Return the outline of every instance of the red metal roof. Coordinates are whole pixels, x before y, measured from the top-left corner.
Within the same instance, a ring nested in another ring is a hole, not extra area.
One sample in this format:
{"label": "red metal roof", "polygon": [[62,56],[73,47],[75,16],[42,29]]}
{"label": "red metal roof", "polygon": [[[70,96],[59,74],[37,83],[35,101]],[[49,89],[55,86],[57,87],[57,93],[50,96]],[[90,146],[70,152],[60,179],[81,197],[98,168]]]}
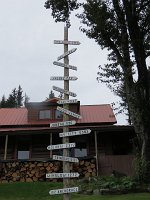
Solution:
{"label": "red metal roof", "polygon": [[82,105],[80,108],[80,114],[82,117],[82,119],[77,122],[81,123],[116,123],[116,119],[112,109],[110,105],[108,104],[104,105]]}
{"label": "red metal roof", "polygon": [[[110,105],[81,105],[80,108],[80,114],[82,117],[82,119],[78,120],[77,123],[99,123],[104,124],[109,123],[107,124],[112,124],[116,123],[116,119],[114,115],[113,111]],[[1,108],[0,111],[0,126],[9,125],[23,125],[44,124],[48,124],[51,122],[52,124],[52,121],[48,120],[44,121],[43,120],[28,122],[28,113],[27,108]]]}
{"label": "red metal roof", "polygon": [[28,112],[26,108],[1,108],[0,111],[0,125],[21,125],[28,124],[27,115]]}

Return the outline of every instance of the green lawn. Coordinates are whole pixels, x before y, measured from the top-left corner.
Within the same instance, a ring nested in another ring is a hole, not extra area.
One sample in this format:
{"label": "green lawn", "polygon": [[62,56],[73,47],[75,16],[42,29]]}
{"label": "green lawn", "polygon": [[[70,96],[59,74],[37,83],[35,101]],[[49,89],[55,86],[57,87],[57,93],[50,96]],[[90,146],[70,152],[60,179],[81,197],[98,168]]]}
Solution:
{"label": "green lawn", "polygon": [[[62,184],[60,183],[14,183],[11,183],[7,184],[0,184],[0,200],[62,200],[63,198],[63,196],[62,195],[58,195],[50,196],[49,194],[49,190],[52,189],[56,188],[56,184],[57,186],[57,188],[62,188]],[[115,195],[108,195],[104,196],[98,195],[90,195],[92,196],[77,194],[73,194],[71,199],[74,200],[150,200],[150,194],[144,193],[143,194],[139,193],[140,194]]]}

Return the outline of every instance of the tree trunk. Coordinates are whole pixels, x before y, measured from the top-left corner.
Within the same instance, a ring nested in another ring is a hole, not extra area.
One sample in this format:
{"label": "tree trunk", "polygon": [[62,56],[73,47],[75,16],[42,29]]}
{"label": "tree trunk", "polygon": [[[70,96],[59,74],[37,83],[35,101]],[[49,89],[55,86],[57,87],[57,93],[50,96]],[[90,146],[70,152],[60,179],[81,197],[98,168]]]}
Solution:
{"label": "tree trunk", "polygon": [[138,151],[136,151],[136,154],[137,160],[135,168],[136,173],[140,182],[146,182],[149,180],[150,176],[150,128],[150,106],[149,102],[147,102],[145,97],[144,92],[143,86],[140,85],[136,83],[132,88],[127,87],[127,93],[128,103],[132,121],[135,131],[137,137],[138,145]]}

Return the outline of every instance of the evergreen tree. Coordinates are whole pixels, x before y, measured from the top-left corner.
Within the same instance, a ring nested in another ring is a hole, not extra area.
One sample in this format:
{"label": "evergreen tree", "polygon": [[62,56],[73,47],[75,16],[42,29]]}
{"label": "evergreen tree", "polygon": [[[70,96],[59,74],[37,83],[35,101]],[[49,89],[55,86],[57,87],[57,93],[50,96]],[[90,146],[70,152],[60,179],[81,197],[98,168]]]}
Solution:
{"label": "evergreen tree", "polygon": [[53,91],[51,90],[48,97],[46,97],[46,101],[55,97],[55,95]]}
{"label": "evergreen tree", "polygon": [[24,103],[25,107],[26,105],[29,101],[30,99],[25,92],[24,100],[25,98]]}
{"label": "evergreen tree", "polygon": [[17,107],[17,91],[15,87],[12,91],[12,92],[9,96],[6,102],[7,107],[11,108],[16,107]]}
{"label": "evergreen tree", "polygon": [[49,95],[49,99],[51,99],[55,97],[55,95],[53,91],[51,90]]}
{"label": "evergreen tree", "polygon": [[20,107],[24,104],[22,104],[23,100],[24,97],[22,95],[23,92],[21,86],[19,85],[17,92],[17,97],[16,95],[17,102],[17,106]]}
{"label": "evergreen tree", "polygon": [[6,106],[6,99],[4,94],[2,97],[1,103],[0,101],[0,106],[1,108],[5,108]]}
{"label": "evergreen tree", "polygon": [[20,107],[24,104],[22,104],[24,98],[22,94],[23,92],[21,87],[19,84],[18,91],[15,87],[9,95],[7,99],[6,99],[4,95],[2,96],[2,100],[0,102],[0,107],[3,108],[9,108]]}

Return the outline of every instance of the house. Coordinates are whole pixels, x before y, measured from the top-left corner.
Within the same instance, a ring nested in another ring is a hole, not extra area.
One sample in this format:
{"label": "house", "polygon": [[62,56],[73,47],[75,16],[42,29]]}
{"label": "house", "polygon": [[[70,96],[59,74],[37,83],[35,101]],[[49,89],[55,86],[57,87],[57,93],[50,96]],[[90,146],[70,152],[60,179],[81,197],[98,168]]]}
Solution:
{"label": "house", "polygon": [[[19,181],[32,181],[43,180],[46,172],[61,171],[62,169],[61,161],[54,161],[52,158],[53,155],[62,155],[62,149],[56,149],[52,151],[47,151],[47,146],[51,145],[60,144],[62,143],[62,139],[58,134],[63,132],[62,127],[50,127],[50,123],[63,122],[63,113],[57,110],[58,102],[57,104],[58,98],[52,98],[47,101],[41,102],[27,103],[26,107],[18,108],[0,108],[0,170],[1,174],[0,179],[1,182]],[[129,175],[133,174],[132,164],[133,158],[133,153],[132,140],[134,136],[134,130],[132,126],[120,126],[116,125],[116,119],[111,106],[107,104],[103,105],[80,105],[80,101],[69,105],[69,110],[82,116],[81,120],[70,116],[70,120],[76,120],[76,124],[69,127],[69,131],[75,131],[88,129],[92,130],[90,134],[85,134],[78,136],[69,137],[71,143],[75,142],[76,144],[75,148],[70,148],[70,156],[78,158],[80,160],[79,164],[75,163],[73,165],[72,170],[79,171],[82,176],[89,176],[98,174],[103,175],[111,174],[113,170]]]}

